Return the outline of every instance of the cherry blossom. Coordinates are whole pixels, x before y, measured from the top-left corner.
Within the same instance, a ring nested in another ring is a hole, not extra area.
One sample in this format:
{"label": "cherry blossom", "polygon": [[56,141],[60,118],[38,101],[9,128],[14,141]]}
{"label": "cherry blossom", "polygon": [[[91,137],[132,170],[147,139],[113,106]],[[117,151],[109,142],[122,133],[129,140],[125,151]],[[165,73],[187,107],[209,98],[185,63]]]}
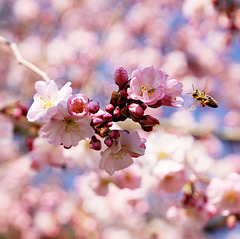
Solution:
{"label": "cherry blossom", "polygon": [[130,87],[128,90],[128,94],[132,99],[139,100],[149,105],[152,105],[156,103],[156,102],[164,97],[165,93],[163,86],[166,79],[167,75],[164,71],[155,70],[152,65],[152,67],[148,67],[144,69],[142,71],[138,69],[134,70],[131,76],[132,80],[130,82]]}
{"label": "cherry blossom", "polygon": [[209,199],[209,202],[216,206],[217,208],[220,212],[229,214],[230,213],[239,213],[240,211],[240,187],[239,185],[240,175],[236,173],[230,173],[226,179],[214,178],[211,181],[207,189],[207,195]]}
{"label": "cherry blossom", "polygon": [[89,110],[88,101],[88,97],[83,94],[77,94],[70,97],[67,102],[68,111],[71,116],[78,118],[82,118],[88,114]]}
{"label": "cherry blossom", "polygon": [[116,171],[123,169],[129,166],[133,163],[133,161],[132,157],[138,157],[144,154],[145,149],[144,144],[145,143],[144,139],[141,139],[139,135],[136,131],[130,133],[126,131],[120,131],[120,137],[112,144],[113,145],[101,153],[102,158],[101,158],[99,166],[100,166],[100,169],[103,169],[111,175],[112,174]]}
{"label": "cherry blossom", "polygon": [[27,114],[27,119],[32,122],[41,119],[47,120],[48,119],[55,113],[57,109],[56,107],[59,102],[68,100],[72,93],[72,88],[70,87],[71,83],[69,82],[64,85],[59,91],[55,82],[51,80],[51,81],[47,82],[41,81],[36,82],[35,87],[35,88],[37,92],[34,96],[34,101],[29,110]]}
{"label": "cherry blossom", "polygon": [[79,119],[71,116],[68,112],[67,105],[66,107],[66,102],[60,102],[57,106],[57,112],[51,117],[50,121],[43,126],[40,131],[40,135],[44,138],[50,143],[56,146],[63,144],[67,149],[72,146],[76,146],[81,139],[90,138],[94,134],[94,130],[90,126],[91,119],[88,115],[83,118]]}

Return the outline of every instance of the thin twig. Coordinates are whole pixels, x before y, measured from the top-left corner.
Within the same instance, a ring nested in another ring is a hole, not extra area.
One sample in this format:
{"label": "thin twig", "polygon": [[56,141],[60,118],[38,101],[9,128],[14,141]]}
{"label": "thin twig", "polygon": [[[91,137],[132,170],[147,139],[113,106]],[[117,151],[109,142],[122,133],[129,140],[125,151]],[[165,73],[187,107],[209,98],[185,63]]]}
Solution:
{"label": "thin twig", "polygon": [[23,65],[38,75],[45,81],[50,81],[50,79],[46,73],[33,64],[28,61],[24,59],[23,58],[16,44],[8,41],[8,40],[1,36],[0,37],[0,43],[2,43],[6,45],[11,49],[15,56],[19,64]]}

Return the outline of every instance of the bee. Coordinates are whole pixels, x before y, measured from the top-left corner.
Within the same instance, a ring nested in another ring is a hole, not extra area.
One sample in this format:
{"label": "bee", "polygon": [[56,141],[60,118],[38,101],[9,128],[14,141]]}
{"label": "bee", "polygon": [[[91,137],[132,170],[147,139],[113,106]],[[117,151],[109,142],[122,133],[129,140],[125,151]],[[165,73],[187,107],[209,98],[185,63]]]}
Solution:
{"label": "bee", "polygon": [[200,91],[196,89],[196,90],[193,91],[192,96],[192,97],[198,101],[200,101],[202,107],[206,107],[204,106],[206,105],[212,108],[217,108],[218,106],[218,104],[216,100],[212,97],[206,94],[206,92],[202,91]]}

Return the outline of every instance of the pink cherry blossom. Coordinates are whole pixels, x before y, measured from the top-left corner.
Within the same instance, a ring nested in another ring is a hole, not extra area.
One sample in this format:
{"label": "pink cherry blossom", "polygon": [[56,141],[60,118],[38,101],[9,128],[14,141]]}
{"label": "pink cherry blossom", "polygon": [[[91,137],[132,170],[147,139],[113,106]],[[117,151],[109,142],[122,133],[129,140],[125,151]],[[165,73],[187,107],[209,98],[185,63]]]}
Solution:
{"label": "pink cherry blossom", "polygon": [[72,88],[70,87],[71,83],[67,82],[59,91],[56,84],[54,81],[51,80],[47,82],[41,81],[36,82],[35,87],[37,93],[34,96],[34,101],[29,110],[27,114],[27,117],[28,121],[32,122],[41,119],[48,120],[57,110],[56,105],[61,101],[67,101],[68,99],[72,94]]}
{"label": "pink cherry blossom", "polygon": [[94,134],[94,130],[90,125],[91,119],[89,115],[86,115],[83,119],[78,119],[73,117],[69,114],[67,109],[66,102],[61,101],[57,106],[57,112],[53,115],[48,123],[43,126],[39,132],[41,136],[47,140],[48,142],[57,146],[61,144],[68,148],[72,146],[76,146],[80,140],[84,139],[88,137],[89,138]]}
{"label": "pink cherry blossom", "polygon": [[156,108],[162,105],[164,105],[174,107],[182,107],[184,102],[184,101],[181,96],[182,94],[183,89],[183,84],[175,79],[171,79],[167,77],[164,83],[164,87],[165,93],[164,97],[156,102],[156,103],[150,106]]}
{"label": "pink cherry blossom", "polygon": [[173,161],[171,160],[161,160],[154,169],[154,173],[159,180],[159,185],[160,189],[162,188],[163,190],[167,192],[172,193],[180,191],[183,186],[187,181],[184,165]]}
{"label": "pink cherry blossom", "polygon": [[69,114],[73,116],[74,117],[78,118],[82,118],[88,114],[89,110],[88,101],[88,97],[86,95],[82,94],[77,94],[72,96],[68,99],[67,104]]}
{"label": "pink cherry blossom", "polygon": [[101,153],[102,158],[101,158],[99,166],[100,166],[100,169],[103,169],[111,175],[116,171],[123,169],[129,166],[133,163],[133,161],[132,157],[138,157],[144,154],[145,150],[144,143],[145,143],[144,139],[141,139],[139,135],[136,131],[130,133],[126,131],[119,131],[120,133],[120,137],[112,144],[113,145]]}
{"label": "pink cherry blossom", "polygon": [[137,69],[132,72],[130,84],[130,88],[128,88],[127,92],[131,99],[140,100],[148,105],[152,105],[156,103],[156,102],[164,97],[165,93],[165,91],[163,87],[166,80],[168,76],[165,72],[159,70],[155,70],[152,65],[151,67],[144,68],[143,71]]}
{"label": "pink cherry blossom", "polygon": [[135,103],[130,103],[132,104],[128,105],[128,109],[130,113],[131,114],[135,117],[140,118],[144,115],[144,110],[140,105]]}
{"label": "pink cherry blossom", "polygon": [[218,210],[223,212],[224,214],[227,213],[239,213],[240,211],[240,175],[236,173],[230,173],[226,179],[214,178],[211,181],[207,189],[206,193],[208,197],[210,203],[211,203],[216,206]]}

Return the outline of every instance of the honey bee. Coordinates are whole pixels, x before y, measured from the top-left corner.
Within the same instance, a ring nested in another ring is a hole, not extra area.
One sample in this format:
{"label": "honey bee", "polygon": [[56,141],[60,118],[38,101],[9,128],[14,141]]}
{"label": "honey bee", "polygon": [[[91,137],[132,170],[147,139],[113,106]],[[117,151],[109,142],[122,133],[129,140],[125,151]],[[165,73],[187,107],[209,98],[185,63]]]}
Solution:
{"label": "honey bee", "polygon": [[197,100],[198,101],[200,101],[202,107],[206,107],[204,106],[206,105],[212,108],[217,108],[218,106],[218,104],[216,100],[212,97],[208,95],[203,91],[200,91],[196,89],[197,90],[194,90],[192,94],[193,98]]}

